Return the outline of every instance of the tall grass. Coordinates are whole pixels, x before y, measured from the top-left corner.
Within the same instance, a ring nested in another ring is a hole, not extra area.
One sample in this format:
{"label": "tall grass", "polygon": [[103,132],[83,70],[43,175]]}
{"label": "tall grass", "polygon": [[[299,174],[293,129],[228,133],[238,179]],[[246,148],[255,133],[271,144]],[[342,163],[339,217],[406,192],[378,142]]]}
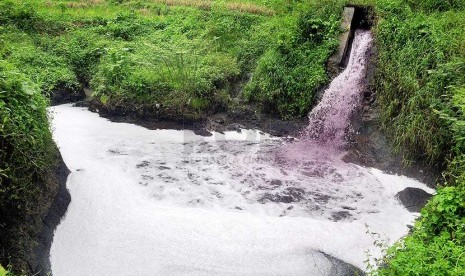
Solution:
{"label": "tall grass", "polygon": [[382,0],[375,5],[379,21],[375,29],[379,53],[376,80],[377,101],[380,107],[383,127],[393,138],[395,148],[403,153],[407,161],[423,160],[438,168],[443,169],[447,187],[439,188],[437,194],[421,212],[422,216],[416,223],[413,233],[390,248],[382,262],[383,268],[374,273],[381,275],[463,275],[465,271],[465,261],[463,249],[465,245],[465,157],[465,117],[464,108],[465,94],[463,89],[465,82],[465,15],[463,1],[418,1]]}
{"label": "tall grass", "polygon": [[[453,87],[464,82],[465,69],[461,56],[463,52],[463,41],[465,37],[462,31],[465,26],[464,13],[447,13],[425,14],[413,11],[407,6],[404,10],[404,20],[398,16],[384,19],[378,24],[377,39],[380,49],[377,81],[378,99],[379,103],[382,107],[382,118],[384,127],[394,131],[393,135],[397,148],[406,147],[410,149],[409,154],[425,159],[431,163],[441,166],[449,156],[453,141],[449,138],[451,134],[447,122],[441,119],[436,110],[446,110],[449,106],[448,99],[452,97],[454,91]],[[412,157],[406,154],[406,158]]]}

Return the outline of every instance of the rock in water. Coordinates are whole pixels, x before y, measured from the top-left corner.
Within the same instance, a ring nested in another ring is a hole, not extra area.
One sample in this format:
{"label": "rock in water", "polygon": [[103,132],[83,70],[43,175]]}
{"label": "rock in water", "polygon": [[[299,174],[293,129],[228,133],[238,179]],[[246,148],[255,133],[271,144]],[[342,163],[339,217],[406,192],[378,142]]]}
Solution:
{"label": "rock in water", "polygon": [[421,189],[412,187],[408,187],[396,194],[396,198],[411,212],[420,212],[421,209],[425,206],[428,201],[432,196],[432,195],[428,193]]}

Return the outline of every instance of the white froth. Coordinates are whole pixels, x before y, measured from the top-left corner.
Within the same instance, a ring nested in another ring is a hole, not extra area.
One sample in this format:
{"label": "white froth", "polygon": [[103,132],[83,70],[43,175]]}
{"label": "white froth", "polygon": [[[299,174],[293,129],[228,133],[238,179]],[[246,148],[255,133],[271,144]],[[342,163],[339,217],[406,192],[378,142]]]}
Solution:
{"label": "white froth", "polygon": [[[406,187],[416,187],[433,192],[424,185],[412,179],[350,164],[328,163],[328,170],[322,171],[310,164],[285,172],[272,161],[266,158],[272,149],[282,144],[281,140],[253,130],[201,137],[190,131],[164,130],[150,130],[126,123],[112,123],[85,109],[64,105],[51,108],[55,139],[66,163],[71,171],[67,185],[71,193],[72,200],[65,218],[57,228],[51,250],[52,271],[55,276],[93,275],[331,275],[331,263],[318,250],[364,269],[366,250],[379,254],[366,230],[365,224],[393,242],[405,234],[416,215],[403,208],[395,198],[395,194]],[[337,218],[338,211],[346,214],[341,218]]]}

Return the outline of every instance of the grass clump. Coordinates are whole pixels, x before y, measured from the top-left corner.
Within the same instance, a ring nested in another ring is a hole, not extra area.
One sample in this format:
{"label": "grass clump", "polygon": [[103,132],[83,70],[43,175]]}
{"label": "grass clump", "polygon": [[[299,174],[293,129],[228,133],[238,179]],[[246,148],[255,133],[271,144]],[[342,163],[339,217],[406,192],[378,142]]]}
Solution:
{"label": "grass clump", "polygon": [[252,77],[245,90],[246,99],[259,102],[272,112],[277,112],[280,116],[287,118],[306,115],[314,102],[314,96],[319,88],[328,81],[325,66],[327,60],[338,44],[337,35],[339,31],[339,19],[340,9],[335,9],[330,12],[325,12],[318,9],[316,4],[301,11],[297,16],[289,16],[285,20],[275,21],[273,25],[260,29],[257,39],[263,39],[270,33],[277,33],[277,37],[272,37],[265,40],[268,46],[261,57],[257,60],[257,64],[252,73]]}

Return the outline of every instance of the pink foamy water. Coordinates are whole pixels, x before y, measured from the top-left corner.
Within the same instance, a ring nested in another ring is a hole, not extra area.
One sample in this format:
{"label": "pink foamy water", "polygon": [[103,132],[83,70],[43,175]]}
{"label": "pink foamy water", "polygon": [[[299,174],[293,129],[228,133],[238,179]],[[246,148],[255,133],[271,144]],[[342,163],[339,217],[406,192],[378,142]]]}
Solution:
{"label": "pink foamy water", "polygon": [[309,124],[302,134],[299,141],[283,147],[278,150],[278,155],[282,162],[302,162],[306,160],[311,160],[321,162],[331,160],[333,163],[341,154],[345,145],[350,126],[351,117],[357,110],[361,103],[363,92],[366,88],[366,77],[367,65],[371,51],[373,37],[371,31],[367,30],[356,30],[348,64],[344,71],[335,78],[325,92],[320,102],[309,114]]}

